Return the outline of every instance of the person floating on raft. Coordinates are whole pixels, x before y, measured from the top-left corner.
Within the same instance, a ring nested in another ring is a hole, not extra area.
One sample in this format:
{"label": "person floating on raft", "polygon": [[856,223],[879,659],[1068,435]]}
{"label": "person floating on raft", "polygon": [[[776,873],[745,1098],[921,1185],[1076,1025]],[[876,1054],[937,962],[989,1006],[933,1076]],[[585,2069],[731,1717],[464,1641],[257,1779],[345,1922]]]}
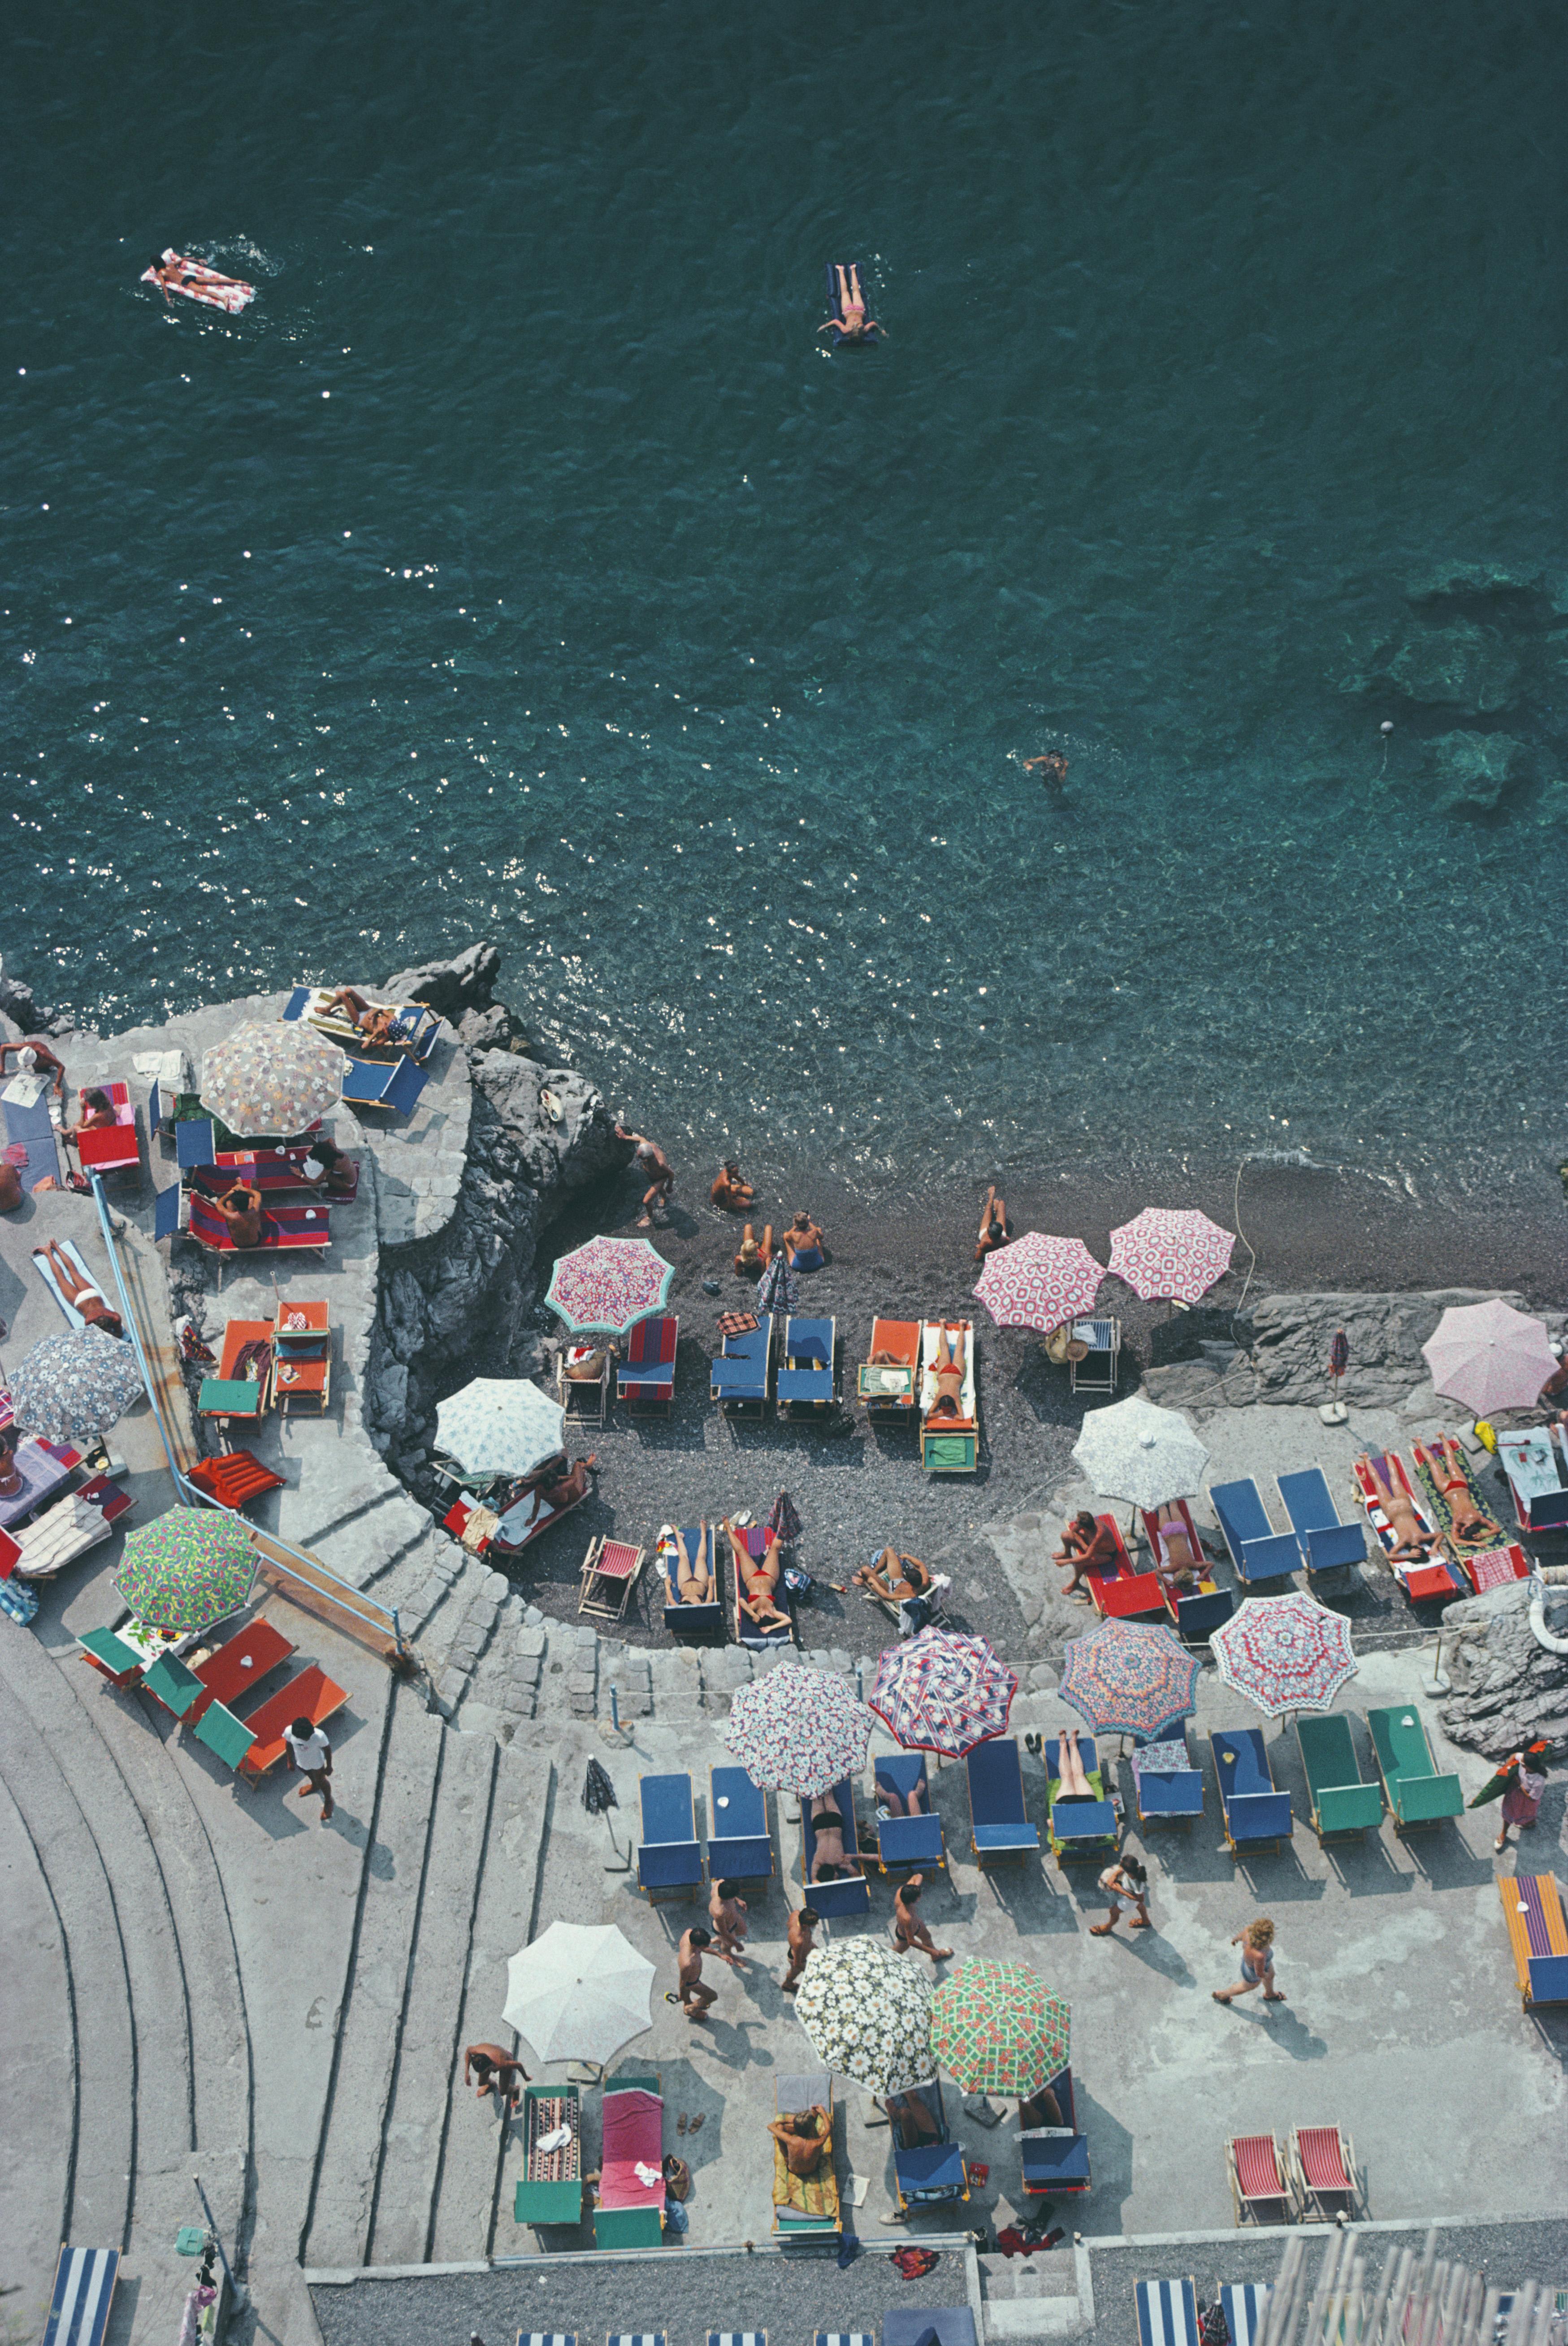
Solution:
{"label": "person floating on raft", "polygon": [[832,332],[836,342],[870,341],[873,336],[886,337],[886,329],[877,321],[868,317],[856,264],[851,263],[847,271],[842,264],[828,266],[828,291],[830,303],[837,302],[838,313],[823,323],[819,332]]}
{"label": "person floating on raft", "polygon": [[139,280],[158,286],[167,302],[170,295],[177,292],[203,304],[218,308],[231,315],[239,313],[255,298],[255,289],[248,283],[218,271],[169,248],[149,264]]}

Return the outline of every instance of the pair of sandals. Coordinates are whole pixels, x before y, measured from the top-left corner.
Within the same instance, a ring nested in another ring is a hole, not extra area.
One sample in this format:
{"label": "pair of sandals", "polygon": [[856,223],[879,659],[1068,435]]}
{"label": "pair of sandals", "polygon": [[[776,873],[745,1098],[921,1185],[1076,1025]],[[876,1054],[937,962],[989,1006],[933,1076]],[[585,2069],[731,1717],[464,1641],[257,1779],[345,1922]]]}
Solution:
{"label": "pair of sandals", "polygon": [[694,2135],[701,2129],[705,2123],[706,2113],[699,2112],[694,2117],[684,2112],[677,2116],[677,2135]]}

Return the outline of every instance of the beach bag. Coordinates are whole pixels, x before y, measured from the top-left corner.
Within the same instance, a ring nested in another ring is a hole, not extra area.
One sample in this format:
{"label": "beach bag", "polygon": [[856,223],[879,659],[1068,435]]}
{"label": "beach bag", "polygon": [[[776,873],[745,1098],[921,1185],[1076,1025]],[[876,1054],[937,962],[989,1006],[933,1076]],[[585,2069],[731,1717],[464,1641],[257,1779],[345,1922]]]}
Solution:
{"label": "beach bag", "polygon": [[815,1584],[813,1576],[803,1568],[789,1565],[784,1570],[782,1576],[783,1586],[788,1595],[804,1603],[811,1602]]}

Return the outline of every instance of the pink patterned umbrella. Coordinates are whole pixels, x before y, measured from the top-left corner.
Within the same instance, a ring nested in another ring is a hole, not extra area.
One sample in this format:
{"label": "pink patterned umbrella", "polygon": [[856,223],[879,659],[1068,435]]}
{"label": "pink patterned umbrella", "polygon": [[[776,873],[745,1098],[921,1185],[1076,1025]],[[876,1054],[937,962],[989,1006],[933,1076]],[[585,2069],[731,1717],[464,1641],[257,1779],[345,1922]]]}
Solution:
{"label": "pink patterned umbrella", "polygon": [[1229,1269],[1235,1238],[1199,1210],[1146,1208],[1131,1222],[1113,1230],[1110,1271],[1124,1280],[1143,1300],[1157,1297],[1194,1302]]}
{"label": "pink patterned umbrella", "polygon": [[999,1326],[1025,1326],[1045,1333],[1090,1311],[1106,1273],[1081,1240],[1029,1232],[988,1255],[975,1293]]}
{"label": "pink patterned umbrella", "polygon": [[1529,1409],[1561,1364],[1549,1345],[1543,1321],[1494,1299],[1479,1305],[1446,1308],[1435,1333],[1422,1348],[1438,1392],[1458,1400],[1479,1413],[1509,1407]]}
{"label": "pink patterned umbrella", "polygon": [[1338,1690],[1358,1670],[1349,1621],[1298,1590],[1282,1596],[1245,1599],[1228,1621],[1210,1633],[1210,1650],[1225,1681],[1268,1718],[1298,1710],[1328,1711]]}
{"label": "pink patterned umbrella", "polygon": [[572,1334],[624,1335],[635,1322],[662,1310],[675,1270],[647,1240],[598,1236],[557,1260],[545,1302],[563,1319]]}

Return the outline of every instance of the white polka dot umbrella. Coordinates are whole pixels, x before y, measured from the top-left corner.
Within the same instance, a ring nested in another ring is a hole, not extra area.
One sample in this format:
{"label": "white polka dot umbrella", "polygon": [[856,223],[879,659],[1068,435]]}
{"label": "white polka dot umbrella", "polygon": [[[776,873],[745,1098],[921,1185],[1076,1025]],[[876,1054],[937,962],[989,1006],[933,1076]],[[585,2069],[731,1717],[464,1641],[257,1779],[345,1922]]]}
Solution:
{"label": "white polka dot umbrella", "polygon": [[1072,1454],[1097,1493],[1149,1510],[1199,1489],[1209,1454],[1180,1413],[1159,1408],[1138,1393],[1121,1402],[1089,1413]]}

